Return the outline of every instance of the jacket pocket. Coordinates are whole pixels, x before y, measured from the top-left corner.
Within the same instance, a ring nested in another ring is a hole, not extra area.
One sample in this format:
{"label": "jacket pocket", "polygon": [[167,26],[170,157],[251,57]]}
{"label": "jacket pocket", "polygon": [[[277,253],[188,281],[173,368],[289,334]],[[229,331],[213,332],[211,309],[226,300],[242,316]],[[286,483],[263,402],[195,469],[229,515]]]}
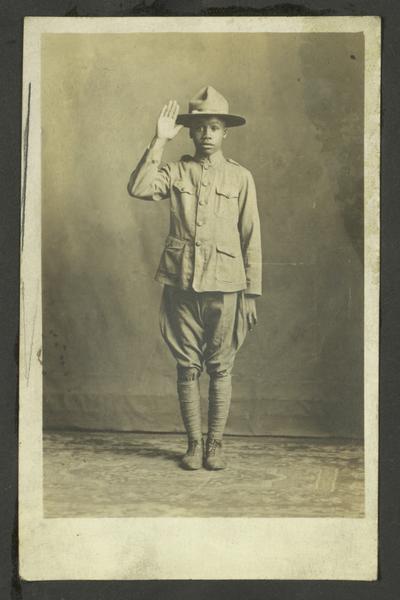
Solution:
{"label": "jacket pocket", "polygon": [[236,189],[224,186],[217,186],[215,193],[215,214],[219,217],[227,218],[231,218],[238,217],[238,201],[239,193]]}
{"label": "jacket pocket", "polygon": [[195,199],[195,189],[193,185],[190,181],[180,180],[175,180],[172,185],[170,208],[173,213],[180,215],[182,210],[185,212],[188,211],[195,211],[196,204]]}
{"label": "jacket pocket", "polygon": [[240,280],[240,261],[238,260],[237,253],[227,246],[219,244],[216,248],[216,280],[233,283]]}
{"label": "jacket pocket", "polygon": [[159,268],[159,272],[165,273],[173,277],[179,277],[181,273],[182,267],[183,254],[185,246],[185,241],[169,235],[166,240],[165,247],[161,257]]}
{"label": "jacket pocket", "polygon": [[174,188],[175,192],[175,193],[184,194],[194,194],[195,190],[193,186],[190,182],[182,180],[175,180],[172,186]]}

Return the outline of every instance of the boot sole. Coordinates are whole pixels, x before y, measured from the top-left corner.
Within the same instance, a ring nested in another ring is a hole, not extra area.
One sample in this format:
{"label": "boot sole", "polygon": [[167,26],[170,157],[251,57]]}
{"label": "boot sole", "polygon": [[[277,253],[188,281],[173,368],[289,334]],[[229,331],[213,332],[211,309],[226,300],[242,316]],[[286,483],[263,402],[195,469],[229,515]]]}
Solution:
{"label": "boot sole", "polygon": [[206,464],[204,465],[206,469],[212,471],[223,470],[227,467],[225,466],[218,467],[212,466],[210,466]]}
{"label": "boot sole", "polygon": [[180,463],[180,467],[185,470],[197,470],[201,469],[203,465],[195,466],[190,466],[183,463]]}

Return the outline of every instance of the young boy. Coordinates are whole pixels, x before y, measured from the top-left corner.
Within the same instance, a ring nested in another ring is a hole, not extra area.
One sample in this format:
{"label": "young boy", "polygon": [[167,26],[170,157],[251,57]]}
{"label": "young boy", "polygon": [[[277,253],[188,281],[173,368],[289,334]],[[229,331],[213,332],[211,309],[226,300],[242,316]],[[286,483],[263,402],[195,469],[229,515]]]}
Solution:
{"label": "young boy", "polygon": [[[188,449],[182,460],[183,468],[194,470],[204,465],[210,470],[223,469],[225,465],[222,449],[222,439],[229,411],[231,398],[231,374],[235,356],[245,337],[247,329],[251,330],[257,321],[255,298],[261,294],[261,251],[260,228],[255,187],[251,173],[233,160],[224,158],[221,148],[229,128],[245,124],[245,118],[230,114],[227,100],[210,85],[200,90],[189,103],[189,113],[179,115],[179,107],[174,100],[164,106],[158,119],[155,136],[130,178],[127,191],[135,198],[155,201],[170,198],[170,229],[155,279],[164,285],[160,314],[161,332],[177,363],[177,388],[183,422],[188,436]],[[194,157],[184,155],[179,161],[160,165],[165,144],[175,137],[182,127],[188,127],[195,147]],[[207,441],[204,455],[201,424],[199,378],[204,366],[210,376]]]}

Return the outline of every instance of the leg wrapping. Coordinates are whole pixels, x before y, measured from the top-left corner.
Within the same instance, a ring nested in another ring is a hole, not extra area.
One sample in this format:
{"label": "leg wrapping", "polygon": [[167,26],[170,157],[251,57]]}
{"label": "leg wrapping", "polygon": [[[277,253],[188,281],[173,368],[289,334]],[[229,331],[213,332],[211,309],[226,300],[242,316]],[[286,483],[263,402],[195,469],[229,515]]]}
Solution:
{"label": "leg wrapping", "polygon": [[214,375],[210,377],[209,392],[208,425],[208,437],[221,440],[223,436],[230,409],[232,390],[231,375],[224,373],[222,376]]}
{"label": "leg wrapping", "polygon": [[178,378],[177,388],[182,418],[189,440],[201,440],[202,435],[201,428],[201,416],[200,393],[198,377],[180,381]]}

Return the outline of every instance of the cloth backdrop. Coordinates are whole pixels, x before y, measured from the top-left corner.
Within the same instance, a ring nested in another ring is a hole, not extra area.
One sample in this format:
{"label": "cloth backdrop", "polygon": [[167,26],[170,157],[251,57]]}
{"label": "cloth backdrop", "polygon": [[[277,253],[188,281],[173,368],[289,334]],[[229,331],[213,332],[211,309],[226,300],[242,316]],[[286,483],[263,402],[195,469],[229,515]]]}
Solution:
{"label": "cloth backdrop", "polygon": [[[227,432],[253,434],[362,436],[363,407],[363,36],[359,34],[62,34],[42,36],[42,213],[44,426],[153,431],[182,431],[175,391],[175,365],[159,334],[158,317],[161,288],[153,279],[168,227],[168,203],[142,203],[127,196],[128,177],[151,139],[161,105],[175,98],[186,112],[188,99],[204,85],[212,85],[229,99],[232,112],[246,116],[247,126],[229,130],[224,152],[252,171],[257,186],[263,245],[263,296],[257,303],[259,323],[255,332],[250,334],[236,360],[232,409]],[[186,129],[167,147],[165,158],[170,161],[193,149]],[[207,381],[202,379],[205,411]]]}

